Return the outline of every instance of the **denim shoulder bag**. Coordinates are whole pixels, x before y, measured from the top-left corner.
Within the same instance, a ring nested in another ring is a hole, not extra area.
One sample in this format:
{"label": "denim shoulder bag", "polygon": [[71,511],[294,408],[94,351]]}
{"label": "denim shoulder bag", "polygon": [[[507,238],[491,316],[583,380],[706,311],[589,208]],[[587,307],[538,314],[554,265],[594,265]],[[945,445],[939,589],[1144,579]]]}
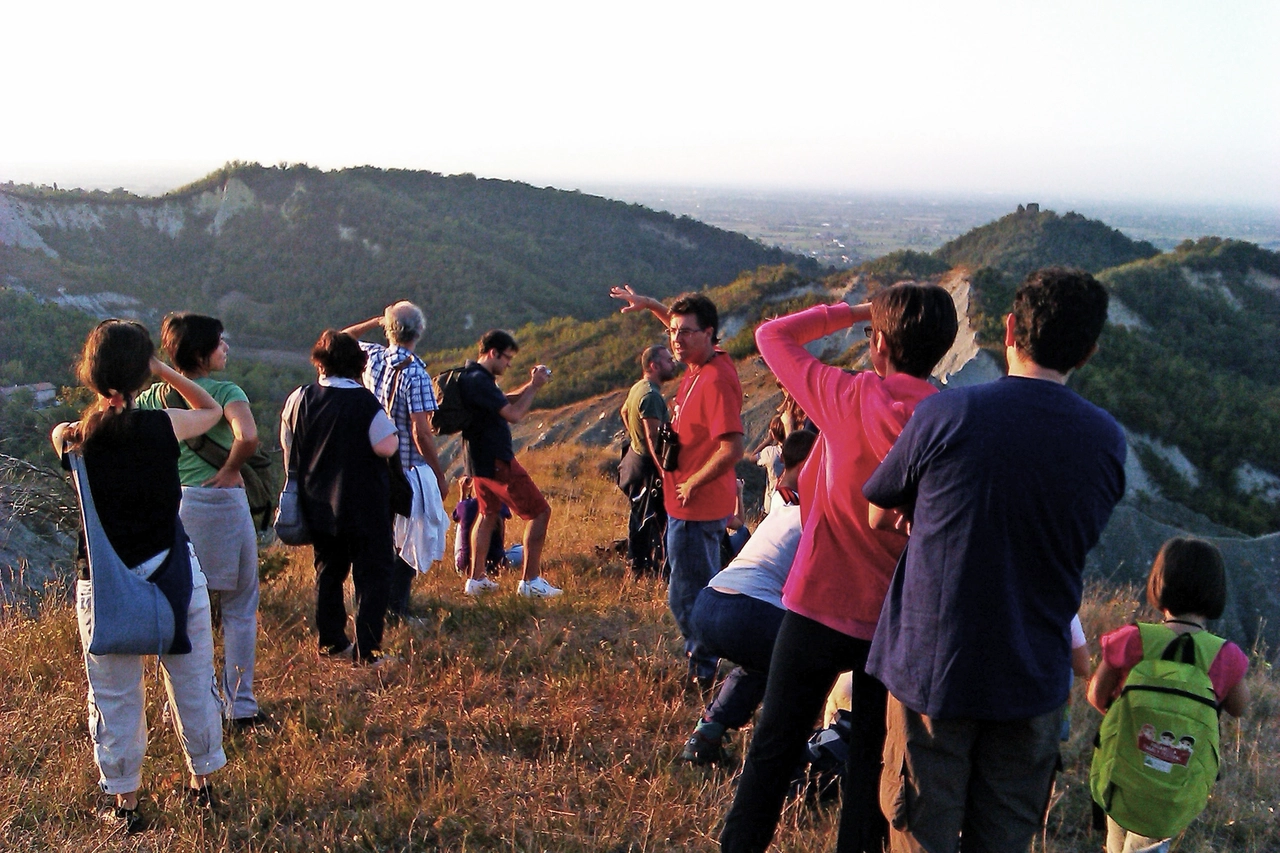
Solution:
{"label": "denim shoulder bag", "polygon": [[311,544],[312,538],[301,504],[300,483],[297,458],[298,432],[298,411],[301,407],[301,399],[293,412],[290,421],[290,427],[293,434],[286,465],[286,474],[284,484],[278,500],[273,526],[277,536],[284,544],[297,546]]}
{"label": "denim shoulder bag", "polygon": [[88,629],[90,639],[88,652],[95,655],[119,654],[142,655],[170,653],[175,637],[175,620],[173,607],[157,585],[137,576],[121,560],[107,538],[95,508],[83,460],[79,452],[71,451],[69,457],[81,508],[92,590]]}

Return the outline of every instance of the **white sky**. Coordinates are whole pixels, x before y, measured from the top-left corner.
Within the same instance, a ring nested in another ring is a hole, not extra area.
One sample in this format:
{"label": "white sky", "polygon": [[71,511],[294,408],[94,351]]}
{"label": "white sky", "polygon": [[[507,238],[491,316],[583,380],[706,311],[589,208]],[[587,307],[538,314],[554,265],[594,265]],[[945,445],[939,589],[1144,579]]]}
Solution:
{"label": "white sky", "polygon": [[0,180],[152,190],[184,184],[231,160],[307,162],[322,169],[367,164],[509,178],[565,187],[608,182],[831,191],[991,193],[1271,207],[1280,204],[1280,5],[1276,0],[935,2],[925,0],[605,3],[393,2],[75,2],[12,0],[5,4]]}

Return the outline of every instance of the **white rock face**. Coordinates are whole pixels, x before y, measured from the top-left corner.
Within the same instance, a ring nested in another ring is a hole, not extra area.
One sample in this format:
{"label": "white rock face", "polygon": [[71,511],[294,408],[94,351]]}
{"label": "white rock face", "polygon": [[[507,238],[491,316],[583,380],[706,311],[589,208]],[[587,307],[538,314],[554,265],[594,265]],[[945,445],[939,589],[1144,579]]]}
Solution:
{"label": "white rock face", "polygon": [[209,228],[210,232],[216,236],[220,234],[225,223],[238,213],[257,204],[253,191],[244,182],[237,178],[232,178],[227,181],[221,194],[214,219]]}
{"label": "white rock face", "polygon": [[1267,500],[1273,502],[1280,502],[1280,477],[1245,462],[1235,472],[1236,487],[1239,492],[1246,493],[1258,492]]}
{"label": "white rock face", "polygon": [[1216,270],[1208,273],[1196,272],[1184,266],[1180,268],[1184,278],[1191,287],[1198,290],[1218,293],[1228,304],[1234,310],[1239,311],[1243,309],[1243,305],[1230,289],[1224,284],[1222,273]]}
{"label": "white rock face", "polygon": [[1248,272],[1247,280],[1249,284],[1257,288],[1274,293],[1280,294],[1280,278],[1268,274],[1252,268]]}
{"label": "white rock face", "polygon": [[1169,464],[1194,488],[1198,488],[1201,482],[1198,470],[1195,466],[1178,447],[1165,444],[1156,438],[1137,433],[1126,433],[1126,437],[1130,447],[1143,446],[1149,449]]}
{"label": "white rock face", "polygon": [[58,257],[58,253],[46,244],[43,239],[30,224],[27,202],[0,193],[0,245],[42,251],[49,257]]}
{"label": "white rock face", "polygon": [[[938,284],[949,292],[955,305],[958,323],[956,339],[951,348],[933,371],[933,375],[946,384],[950,384],[952,376],[956,376],[969,364],[977,358],[981,350],[976,340],[977,332],[968,321],[971,293],[969,274],[962,270],[952,270],[941,278]],[[996,365],[995,375],[981,381],[989,381],[999,377],[1001,372]],[[990,372],[980,368],[975,370],[984,374]],[[994,362],[988,355],[987,361]]]}
{"label": "white rock face", "polygon": [[1128,329],[1144,330],[1150,328],[1143,318],[1114,296],[1109,298],[1107,322]]}

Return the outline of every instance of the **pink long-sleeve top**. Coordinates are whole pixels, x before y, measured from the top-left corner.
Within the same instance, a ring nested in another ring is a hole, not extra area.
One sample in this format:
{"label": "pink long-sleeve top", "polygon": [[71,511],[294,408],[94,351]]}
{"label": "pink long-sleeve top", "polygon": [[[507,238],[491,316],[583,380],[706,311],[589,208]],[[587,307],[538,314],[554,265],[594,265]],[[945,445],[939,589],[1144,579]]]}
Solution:
{"label": "pink long-sleeve top", "polygon": [[822,363],[805,349],[805,344],[853,325],[852,309],[844,304],[816,307],[762,324],[756,331],[757,348],[777,378],[821,431],[800,476],[803,534],[783,593],[785,608],[849,636],[871,640],[895,565],[908,539],[897,532],[872,530],[868,522],[868,503],[862,494],[862,485],[881,462],[907,422],[919,401],[937,391],[927,381],[900,373],[883,379],[871,370],[854,374]]}

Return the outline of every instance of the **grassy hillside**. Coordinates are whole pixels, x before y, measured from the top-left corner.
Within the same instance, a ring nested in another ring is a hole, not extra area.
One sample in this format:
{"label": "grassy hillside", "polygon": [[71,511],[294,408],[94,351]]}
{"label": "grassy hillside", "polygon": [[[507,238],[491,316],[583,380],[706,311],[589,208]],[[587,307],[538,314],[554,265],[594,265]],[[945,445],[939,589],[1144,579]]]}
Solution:
{"label": "grassy hillside", "polygon": [[515,182],[368,167],[325,172],[302,165],[275,167],[235,163],[160,199],[6,187],[0,200],[58,256],[53,259],[38,249],[6,248],[1,256],[10,283],[49,293],[60,286],[75,294],[107,290],[136,297],[157,313],[181,308],[217,312],[242,341],[297,347],[309,345],[318,329],[362,320],[396,298],[412,298],[429,313],[432,339],[442,346],[469,341],[474,327],[516,327],[558,316],[599,317],[609,312],[607,286],[625,281],[660,295],[731,282],[741,270],[793,261],[815,270],[814,263],[693,220],[576,192],[541,189]]}
{"label": "grassy hillside", "polygon": [[[53,596],[36,619],[15,616],[0,622],[1,718],[6,728],[0,747],[0,848],[9,851],[160,850],[291,851],[453,850],[578,852],[713,851],[751,728],[734,739],[735,756],[724,768],[693,768],[674,761],[700,713],[698,698],[682,686],[682,647],[659,582],[631,580],[618,558],[595,550],[624,532],[625,514],[621,493],[595,473],[608,451],[563,447],[525,453],[524,460],[554,506],[544,570],[567,594],[551,602],[532,602],[515,596],[513,576],[501,576],[502,592],[478,602],[465,598],[454,572],[440,564],[415,587],[414,605],[423,622],[389,631],[386,644],[407,659],[400,669],[379,674],[318,660],[310,622],[315,582],[307,548],[268,552],[262,600],[258,695],[276,728],[227,738],[229,765],[212,779],[225,805],[214,815],[200,816],[183,808],[181,760],[152,664],[146,676],[151,737],[141,793],[157,826],[132,840],[103,835],[94,813],[107,799],[99,792],[85,722],[85,679],[72,611]],[[1255,699],[1242,721],[1224,718],[1223,775],[1209,809],[1178,843],[1181,853],[1268,853],[1280,848],[1280,829],[1271,810],[1280,798],[1280,686],[1265,665],[1255,661],[1249,683]],[[1072,708],[1072,731],[1043,849],[1047,853],[1093,853],[1101,843],[1088,833],[1088,746],[1099,720],[1076,685]],[[784,815],[775,848],[783,853],[835,849],[837,811],[793,802]],[[1134,617],[1138,591],[1092,588],[1082,614],[1095,651],[1097,635]]]}

